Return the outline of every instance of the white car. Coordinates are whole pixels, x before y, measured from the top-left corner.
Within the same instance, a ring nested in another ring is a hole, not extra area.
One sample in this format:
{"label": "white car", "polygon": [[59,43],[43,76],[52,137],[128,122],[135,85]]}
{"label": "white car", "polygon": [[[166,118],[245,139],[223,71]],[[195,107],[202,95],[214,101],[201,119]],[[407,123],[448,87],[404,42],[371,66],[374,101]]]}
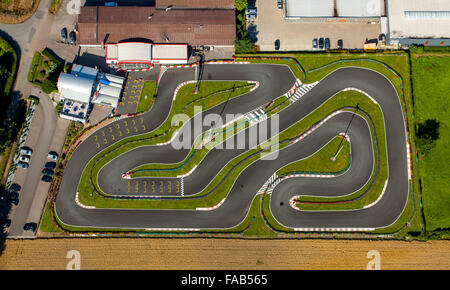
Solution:
{"label": "white car", "polygon": [[19,157],[19,161],[27,163],[31,162],[30,161],[30,157],[26,155],[23,155]]}
{"label": "white car", "polygon": [[20,150],[20,153],[26,155],[30,155],[32,154],[32,150],[30,148],[26,147],[22,147]]}
{"label": "white car", "polygon": [[54,151],[50,151],[47,156],[47,158],[57,161],[58,159],[58,154]]}

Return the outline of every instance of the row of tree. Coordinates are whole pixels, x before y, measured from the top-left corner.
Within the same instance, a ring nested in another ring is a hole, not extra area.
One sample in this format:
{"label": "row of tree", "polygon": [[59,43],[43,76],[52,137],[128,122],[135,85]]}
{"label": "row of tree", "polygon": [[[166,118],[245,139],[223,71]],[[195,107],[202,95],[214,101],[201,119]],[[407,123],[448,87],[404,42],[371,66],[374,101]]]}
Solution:
{"label": "row of tree", "polygon": [[256,48],[251,39],[246,28],[246,21],[245,10],[247,6],[247,0],[235,0],[236,12],[236,38],[234,43],[235,45],[235,53],[246,53],[255,52]]}

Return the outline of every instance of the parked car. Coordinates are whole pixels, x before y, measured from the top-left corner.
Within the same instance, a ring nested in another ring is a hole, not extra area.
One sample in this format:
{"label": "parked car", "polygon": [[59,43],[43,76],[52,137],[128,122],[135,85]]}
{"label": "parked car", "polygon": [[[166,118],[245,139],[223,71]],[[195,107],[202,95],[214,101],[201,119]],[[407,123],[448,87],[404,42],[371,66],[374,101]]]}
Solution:
{"label": "parked car", "polygon": [[71,31],[69,35],[70,43],[72,44],[76,44],[76,36],[74,31]]}
{"label": "parked car", "polygon": [[14,191],[19,192],[21,190],[21,186],[19,184],[15,183],[14,183],[10,185],[9,189],[10,191]]}
{"label": "parked car", "polygon": [[37,224],[35,223],[26,223],[23,228],[26,231],[30,231],[35,232],[37,227]]}
{"label": "parked car", "polygon": [[43,175],[41,179],[42,181],[50,183],[51,181],[52,183],[52,177],[47,175]]}
{"label": "parked car", "polygon": [[256,19],[256,14],[249,14],[248,16],[247,14],[247,19]]}
{"label": "parked car", "polygon": [[343,40],[341,39],[339,39],[337,43],[338,49],[341,50],[343,49]]}
{"label": "parked car", "polygon": [[253,14],[257,14],[257,9],[255,8],[246,8],[245,14],[248,16],[248,15]]}
{"label": "parked car", "polygon": [[26,163],[29,163],[30,161],[30,156],[27,155],[23,155],[19,157],[19,161]]}
{"label": "parked car", "polygon": [[20,199],[16,198],[15,199],[10,197],[8,199],[8,203],[13,204],[17,206],[19,202],[19,200]]}
{"label": "parked car", "polygon": [[324,48],[324,38],[320,38],[319,41],[319,48],[322,49]]}
{"label": "parked car", "polygon": [[314,40],[313,38],[313,45],[312,43],[313,47],[313,48],[317,48],[318,46],[318,41],[316,37]]}
{"label": "parked car", "polygon": [[28,165],[30,164],[22,162],[18,162],[17,165],[18,168],[26,169],[30,166]]}
{"label": "parked car", "polygon": [[280,48],[280,40],[278,39],[276,40],[275,41],[275,50],[279,50]]}
{"label": "parked car", "polygon": [[57,153],[54,151],[50,151],[47,156],[47,158],[57,161],[58,159],[58,153]]}
{"label": "parked car", "polygon": [[8,199],[12,200],[14,199],[18,199],[19,197],[19,193],[14,191],[13,191],[9,193],[8,198]]}
{"label": "parked car", "polygon": [[325,40],[325,49],[328,50],[330,49],[330,40],[331,39],[327,38]]}
{"label": "parked car", "polygon": [[0,227],[4,227],[6,228],[10,227],[11,223],[11,220],[9,219],[2,219],[0,223]]}
{"label": "parked car", "polygon": [[44,175],[51,176],[49,177],[53,176],[54,173],[53,170],[51,170],[46,168],[42,170],[42,174]]}
{"label": "parked car", "polygon": [[24,146],[22,148],[21,146],[20,152],[21,154],[26,155],[32,155],[33,152],[31,148]]}
{"label": "parked car", "polygon": [[54,170],[56,166],[56,162],[50,161],[45,163],[45,168],[53,170],[53,168]]}
{"label": "parked car", "polygon": [[63,42],[64,40],[64,43],[67,39],[67,29],[65,26],[61,31],[61,36]]}
{"label": "parked car", "polygon": [[19,194],[16,192],[10,192],[8,196],[8,203],[16,205],[18,205],[19,201]]}
{"label": "parked car", "polygon": [[278,10],[281,10],[282,8],[282,0],[277,0],[277,6]]}

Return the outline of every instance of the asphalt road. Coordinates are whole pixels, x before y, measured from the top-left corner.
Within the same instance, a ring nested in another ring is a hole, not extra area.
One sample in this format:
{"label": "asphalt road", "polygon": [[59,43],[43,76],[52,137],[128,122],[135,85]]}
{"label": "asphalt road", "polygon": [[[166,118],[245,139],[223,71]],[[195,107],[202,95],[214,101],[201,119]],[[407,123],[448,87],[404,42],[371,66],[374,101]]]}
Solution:
{"label": "asphalt road", "polygon": [[[408,187],[405,126],[399,100],[395,89],[385,77],[373,71],[357,68],[343,68],[330,74],[299,100],[280,113],[280,130],[287,128],[307,115],[339,91],[349,87],[358,88],[370,94],[380,105],[385,120],[389,177],[385,194],[375,206],[362,210],[330,212],[305,212],[294,210],[288,206],[289,198],[298,194],[321,195],[340,195],[350,193],[362,187],[371,176],[373,165],[373,157],[369,129],[363,118],[355,117],[348,132],[352,143],[353,162],[350,170],[339,177],[323,179],[311,178],[293,178],[280,183],[272,193],[271,208],[274,217],[281,223],[290,227],[360,227],[371,228],[388,226],[399,217],[407,201]],[[119,227],[130,228],[232,228],[244,220],[255,194],[271,175],[286,164],[313,154],[338,134],[344,132],[352,115],[348,113],[342,113],[332,118],[303,140],[279,151],[279,156],[274,161],[259,160],[251,164],[239,175],[222,206],[212,211],[174,210],[92,209],[85,209],[76,205],[74,198],[83,168],[95,154],[118,140],[109,140],[107,133],[115,129],[104,128],[81,144],[68,162],[56,202],[56,213],[63,223],[74,226],[113,228]],[[250,80],[259,81],[261,85],[257,90],[232,100],[226,106],[220,105],[203,113],[226,111],[230,113],[244,113],[262,105],[283,94],[291,88],[295,80],[291,72],[284,66],[256,64],[250,65],[206,65],[204,75],[207,80]],[[120,156],[102,169],[99,175],[100,188],[108,190],[107,194],[123,194],[128,185],[121,181],[120,173],[147,162],[173,163],[181,160],[187,155],[187,150],[174,151],[168,146],[163,147],[148,146],[135,149]],[[173,91],[179,83],[193,78],[193,69],[170,69],[162,77],[154,106],[151,111],[141,117],[117,121],[109,126],[129,126],[134,122],[134,129],[118,139],[122,139],[132,134],[139,134],[153,130],[164,121],[170,109]],[[191,194],[200,191],[229,160],[243,152],[239,150],[219,150],[213,149],[186,180],[186,193]]]}

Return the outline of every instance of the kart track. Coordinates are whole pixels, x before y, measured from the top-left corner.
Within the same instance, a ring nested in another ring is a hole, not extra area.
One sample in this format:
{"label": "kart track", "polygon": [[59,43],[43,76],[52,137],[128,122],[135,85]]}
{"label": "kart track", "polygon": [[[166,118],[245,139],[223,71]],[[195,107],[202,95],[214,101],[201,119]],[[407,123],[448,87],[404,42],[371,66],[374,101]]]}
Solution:
{"label": "kart track", "polygon": [[[55,203],[55,213],[62,224],[76,227],[142,229],[231,229],[244,221],[254,198],[261,188],[277,170],[290,163],[312,155],[346,129],[353,116],[347,134],[351,142],[352,160],[351,167],[341,175],[330,178],[296,177],[284,180],[275,186],[271,195],[270,209],[274,218],[283,226],[298,229],[322,228],[359,229],[371,230],[391,225],[399,218],[406,205],[409,192],[406,127],[399,98],[395,89],[387,78],[375,71],[353,67],[345,67],[332,72],[295,102],[278,112],[280,133],[304,118],[340,91],[349,88],[355,88],[363,91],[379,104],[384,118],[388,171],[387,185],[383,195],[371,206],[356,210],[328,211],[301,211],[289,206],[290,198],[300,195],[327,196],[340,196],[349,194],[362,188],[370,178],[375,165],[370,128],[366,120],[359,115],[346,111],[331,116],[315,130],[298,142],[292,143],[273,154],[280,154],[273,160],[258,159],[243,170],[235,181],[220,207],[211,210],[145,209],[104,209],[80,206],[75,200],[82,172],[91,159],[101,151],[122,139],[152,131],[165,121],[170,111],[175,90],[181,83],[194,79],[195,68],[170,68],[161,77],[157,94],[152,109],[141,115],[118,120],[92,134],[77,147],[67,164]],[[227,114],[247,113],[286,93],[293,87],[297,80],[288,66],[268,64],[205,64],[203,72],[203,80],[233,80],[256,81],[260,85],[254,90],[229,100],[196,115],[193,122],[186,122],[177,134],[192,127],[197,117],[215,113],[223,116]],[[171,144],[157,146],[141,146],[120,155],[105,165],[96,176],[100,190],[106,195],[128,196],[135,199],[137,195],[151,195],[140,190],[136,193],[127,191],[128,181],[137,179],[122,179],[121,175],[141,165],[149,163],[175,163],[183,161],[189,153],[189,149],[175,150]],[[249,150],[249,126],[232,137],[237,138],[239,134],[245,134],[246,149],[211,149],[195,169],[183,178],[138,178],[150,184],[153,180],[159,185],[160,180],[183,183],[183,192],[167,192],[165,187],[158,198],[187,198],[203,190],[229,161]],[[112,144],[101,141],[101,136],[129,124],[136,125],[127,136],[116,137]],[[276,114],[259,123],[271,121]],[[191,144],[198,135],[191,134]],[[211,126],[203,126],[204,132]]]}

